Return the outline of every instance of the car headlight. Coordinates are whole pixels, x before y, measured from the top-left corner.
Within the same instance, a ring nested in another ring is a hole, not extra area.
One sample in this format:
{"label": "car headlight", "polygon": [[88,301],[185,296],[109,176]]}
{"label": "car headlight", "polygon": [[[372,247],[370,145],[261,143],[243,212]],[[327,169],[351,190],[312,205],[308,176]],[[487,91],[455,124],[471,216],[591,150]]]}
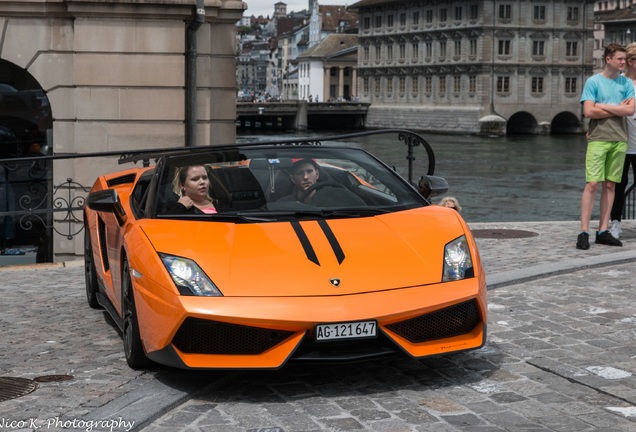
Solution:
{"label": "car headlight", "polygon": [[464,235],[446,244],[444,252],[443,282],[449,281],[460,280],[465,278],[474,276],[472,260],[466,237]]}
{"label": "car headlight", "polygon": [[214,284],[197,264],[193,261],[189,259],[163,254],[159,254],[162,260],[174,282],[177,288],[182,295],[210,296],[222,296],[222,294]]}

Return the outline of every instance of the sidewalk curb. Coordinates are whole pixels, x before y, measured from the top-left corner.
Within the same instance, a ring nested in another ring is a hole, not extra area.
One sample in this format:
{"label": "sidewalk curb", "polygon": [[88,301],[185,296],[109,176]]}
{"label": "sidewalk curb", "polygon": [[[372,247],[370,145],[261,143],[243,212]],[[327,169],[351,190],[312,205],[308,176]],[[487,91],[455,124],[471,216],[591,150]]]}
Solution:
{"label": "sidewalk curb", "polygon": [[231,372],[217,373],[205,371],[177,371],[175,372],[158,372],[154,379],[148,381],[138,388],[115,399],[114,399],[86,414],[86,418],[94,420],[116,419],[120,418],[133,423],[131,431],[141,430],[166,413],[203,392],[208,392],[220,386],[224,385],[234,377],[237,372]]}
{"label": "sidewalk curb", "polygon": [[575,272],[580,270],[624,263],[629,262],[636,261],[636,251],[631,250],[629,251],[619,252],[610,254],[550,263],[527,267],[528,268],[501,272],[486,276],[488,290],[514,285],[547,277]]}

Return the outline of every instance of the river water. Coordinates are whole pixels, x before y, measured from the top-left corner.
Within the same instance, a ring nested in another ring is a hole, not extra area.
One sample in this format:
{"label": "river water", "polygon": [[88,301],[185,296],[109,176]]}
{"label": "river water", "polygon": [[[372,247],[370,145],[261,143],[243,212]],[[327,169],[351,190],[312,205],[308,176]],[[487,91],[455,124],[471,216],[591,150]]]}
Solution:
{"label": "river water", "polygon": [[[480,137],[469,135],[421,133],[434,150],[436,161],[435,174],[443,177],[448,181],[450,188],[448,194],[456,197],[462,207],[462,215],[469,222],[558,221],[578,220],[580,216],[580,200],[585,181],[584,174],[586,143],[584,135],[514,135],[503,137]],[[356,141],[360,145],[406,176],[406,145],[399,141],[377,136]],[[304,136],[318,136],[318,133],[286,134],[281,133],[262,135],[239,134],[238,141],[268,140]],[[426,153],[421,147],[416,147],[415,179],[426,172]],[[598,196],[592,218],[598,218]],[[437,197],[432,200],[437,203],[441,197]],[[324,135],[336,135],[336,131]]]}

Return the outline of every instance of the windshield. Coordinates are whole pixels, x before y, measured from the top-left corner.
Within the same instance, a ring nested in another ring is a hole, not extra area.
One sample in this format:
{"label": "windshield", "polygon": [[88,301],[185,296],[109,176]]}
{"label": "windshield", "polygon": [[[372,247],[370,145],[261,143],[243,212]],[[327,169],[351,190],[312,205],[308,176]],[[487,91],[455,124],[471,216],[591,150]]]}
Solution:
{"label": "windshield", "polygon": [[302,216],[338,217],[361,216],[398,211],[426,205],[426,201],[396,173],[366,152],[358,148],[315,146],[251,146],[247,148],[234,148],[164,158],[156,196],[156,217],[217,219],[230,217],[263,221]]}

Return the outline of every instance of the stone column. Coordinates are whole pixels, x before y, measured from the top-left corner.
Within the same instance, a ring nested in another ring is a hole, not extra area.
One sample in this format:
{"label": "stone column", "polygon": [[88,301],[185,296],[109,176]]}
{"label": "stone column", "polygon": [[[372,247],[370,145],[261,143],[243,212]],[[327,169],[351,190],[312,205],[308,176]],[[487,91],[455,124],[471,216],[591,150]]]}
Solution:
{"label": "stone column", "polygon": [[357,69],[354,67],[352,67],[352,76],[351,87],[352,95],[354,95],[359,98],[358,86],[357,77]]}
{"label": "stone column", "polygon": [[324,71],[324,76],[323,81],[324,85],[323,92],[323,96],[322,100],[325,102],[329,100],[330,96],[330,68],[325,66]]}
{"label": "stone column", "polygon": [[344,67],[339,67],[338,89],[338,93],[337,97],[343,97],[344,95]]}

